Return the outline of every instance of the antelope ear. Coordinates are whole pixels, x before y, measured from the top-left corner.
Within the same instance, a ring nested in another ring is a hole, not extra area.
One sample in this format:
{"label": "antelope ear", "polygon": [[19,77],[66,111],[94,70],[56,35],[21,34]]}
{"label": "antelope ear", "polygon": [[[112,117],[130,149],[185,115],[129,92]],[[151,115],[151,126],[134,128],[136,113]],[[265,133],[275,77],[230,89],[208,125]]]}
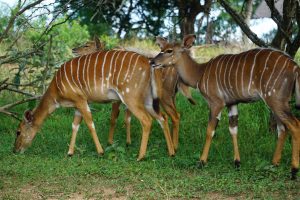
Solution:
{"label": "antelope ear", "polygon": [[185,35],[183,39],[183,44],[181,45],[185,48],[189,48],[188,49],[192,47],[196,38],[196,35],[194,34],[188,34],[190,35]]}
{"label": "antelope ear", "polygon": [[158,36],[156,36],[156,44],[158,44],[162,50],[163,48],[164,50],[164,48],[167,44],[168,43],[166,38]]}
{"label": "antelope ear", "polygon": [[24,119],[26,123],[31,123],[33,120],[33,112],[30,110],[26,110],[28,111],[25,111],[24,115]]}
{"label": "antelope ear", "polygon": [[102,49],[102,45],[99,38],[95,35],[94,38],[94,42],[95,40],[97,50],[102,50],[101,47]]}

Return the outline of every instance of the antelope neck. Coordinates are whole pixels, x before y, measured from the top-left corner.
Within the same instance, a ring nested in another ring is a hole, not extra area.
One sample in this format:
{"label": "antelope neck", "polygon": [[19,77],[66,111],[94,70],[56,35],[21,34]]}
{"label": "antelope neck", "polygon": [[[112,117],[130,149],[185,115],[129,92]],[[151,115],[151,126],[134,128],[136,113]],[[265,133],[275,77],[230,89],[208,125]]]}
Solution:
{"label": "antelope neck", "polygon": [[184,83],[190,86],[190,87],[197,88],[197,83],[200,82],[201,79],[203,75],[205,69],[206,63],[204,63],[200,64],[195,61],[185,52],[184,51],[180,60],[174,65],[180,77]]}

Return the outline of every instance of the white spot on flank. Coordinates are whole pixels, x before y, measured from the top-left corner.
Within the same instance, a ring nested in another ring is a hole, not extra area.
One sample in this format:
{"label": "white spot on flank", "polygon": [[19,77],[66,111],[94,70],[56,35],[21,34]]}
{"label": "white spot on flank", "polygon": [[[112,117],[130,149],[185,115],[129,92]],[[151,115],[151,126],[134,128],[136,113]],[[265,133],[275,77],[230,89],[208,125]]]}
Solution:
{"label": "white spot on flank", "polygon": [[139,68],[140,72],[142,69],[140,66]]}
{"label": "white spot on flank", "polygon": [[271,91],[269,91],[268,94],[268,96],[271,96]]}
{"label": "white spot on flank", "polygon": [[72,130],[76,132],[77,132],[79,128],[79,124],[77,125],[76,126],[73,122],[72,125]]}
{"label": "white spot on flank", "polygon": [[93,122],[92,123],[91,125],[94,130],[95,128],[95,126]]}
{"label": "white spot on flank", "polygon": [[127,79],[126,82],[129,82],[129,79]]}
{"label": "white spot on flank", "polygon": [[130,89],[128,88],[126,88],[126,93],[129,93]]}

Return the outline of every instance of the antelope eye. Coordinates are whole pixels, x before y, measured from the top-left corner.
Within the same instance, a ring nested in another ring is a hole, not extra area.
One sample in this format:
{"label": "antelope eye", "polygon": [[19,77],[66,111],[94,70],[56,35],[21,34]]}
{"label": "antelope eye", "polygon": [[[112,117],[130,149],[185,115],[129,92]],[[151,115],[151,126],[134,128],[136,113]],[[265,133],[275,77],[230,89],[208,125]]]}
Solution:
{"label": "antelope eye", "polygon": [[171,49],[169,49],[164,52],[166,53],[172,53],[174,51]]}
{"label": "antelope eye", "polygon": [[16,134],[18,136],[22,133],[19,131],[17,131]]}

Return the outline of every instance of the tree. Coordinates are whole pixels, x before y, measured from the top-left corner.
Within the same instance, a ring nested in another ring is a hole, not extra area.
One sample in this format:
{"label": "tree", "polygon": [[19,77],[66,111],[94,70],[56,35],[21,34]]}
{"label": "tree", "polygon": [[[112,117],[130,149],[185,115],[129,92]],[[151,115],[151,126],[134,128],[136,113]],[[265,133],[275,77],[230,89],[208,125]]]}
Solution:
{"label": "tree", "polygon": [[296,53],[300,46],[300,8],[299,1],[291,0],[284,0],[283,10],[282,14],[276,9],[274,0],[265,0],[268,6],[271,11],[271,17],[277,25],[277,30],[274,38],[273,38],[271,43],[268,43],[258,37],[255,33],[251,31],[249,27],[245,22],[240,14],[239,14],[231,7],[227,1],[223,0],[217,0],[220,4],[231,16],[240,27],[244,33],[248,36],[251,41],[257,45],[263,47],[267,47],[271,46],[286,52],[292,57],[294,57]]}

